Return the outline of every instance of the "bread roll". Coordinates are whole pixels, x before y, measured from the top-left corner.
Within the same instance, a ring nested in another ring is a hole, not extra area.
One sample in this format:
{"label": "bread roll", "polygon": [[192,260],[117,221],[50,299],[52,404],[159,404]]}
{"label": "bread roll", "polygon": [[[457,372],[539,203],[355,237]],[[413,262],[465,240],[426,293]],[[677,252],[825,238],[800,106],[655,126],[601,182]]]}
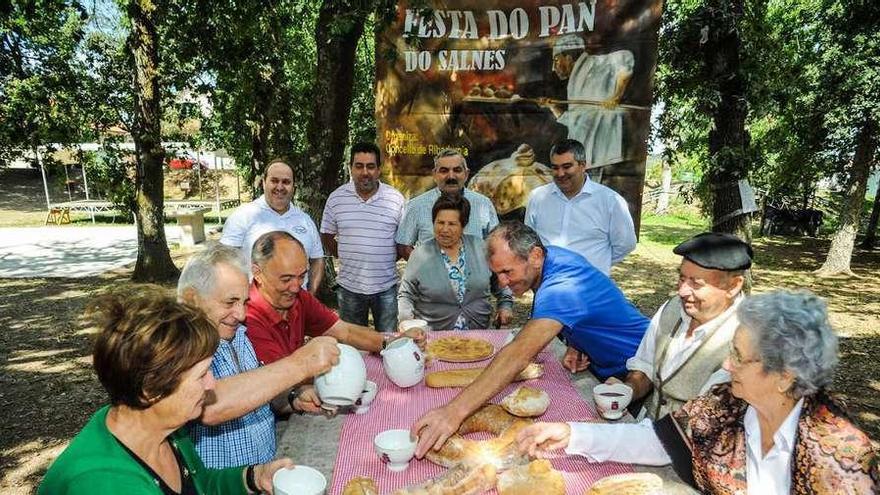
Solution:
{"label": "bread roll", "polygon": [[378,495],[378,487],[373,479],[362,477],[358,477],[350,480],[345,486],[341,495]]}
{"label": "bread roll", "polygon": [[[483,371],[485,367],[479,367],[475,368],[460,369],[430,372],[426,375],[425,382],[428,387],[437,388],[446,388],[465,387],[472,383]],[[541,377],[543,374],[543,365],[536,363],[531,363],[516,377],[514,381],[522,381]]]}
{"label": "bread roll", "polygon": [[545,391],[531,387],[523,386],[518,388],[502,400],[501,405],[504,409],[515,416],[524,417],[536,417],[542,415],[548,409],[550,402],[550,397]]}

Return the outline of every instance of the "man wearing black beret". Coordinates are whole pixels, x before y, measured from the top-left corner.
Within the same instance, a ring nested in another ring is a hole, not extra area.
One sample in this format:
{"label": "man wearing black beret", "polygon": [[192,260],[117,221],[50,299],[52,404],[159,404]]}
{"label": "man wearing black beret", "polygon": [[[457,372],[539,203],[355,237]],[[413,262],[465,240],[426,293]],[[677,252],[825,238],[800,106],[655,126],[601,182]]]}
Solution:
{"label": "man wearing black beret", "polygon": [[[656,419],[676,410],[687,401],[707,390],[712,385],[729,380],[729,375],[721,367],[729,351],[729,344],[738,325],[736,309],[743,297],[742,290],[746,272],[751,266],[753,254],[752,248],[736,236],[718,233],[702,233],[676,246],[672,252],[683,257],[679,270],[677,294],[662,305],[653,318],[634,357],[627,361],[628,372],[625,383],[632,388],[634,404],[644,398],[648,418]],[[610,377],[609,383],[619,381]]]}

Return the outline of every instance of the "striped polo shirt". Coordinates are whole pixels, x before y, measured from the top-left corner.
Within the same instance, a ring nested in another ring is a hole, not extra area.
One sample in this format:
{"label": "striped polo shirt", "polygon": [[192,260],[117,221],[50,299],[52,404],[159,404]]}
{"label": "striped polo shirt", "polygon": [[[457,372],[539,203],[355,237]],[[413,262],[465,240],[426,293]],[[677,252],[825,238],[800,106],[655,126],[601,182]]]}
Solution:
{"label": "striped polo shirt", "polygon": [[328,198],[323,214],[320,231],[325,234],[337,234],[338,256],[341,266],[338,272],[337,283],[345,289],[355,293],[367,295],[379,293],[389,289],[397,283],[396,260],[397,256],[395,236],[405,202],[403,195],[391,186],[381,183],[377,191],[366,202],[358,195],[351,181],[337,188]]}

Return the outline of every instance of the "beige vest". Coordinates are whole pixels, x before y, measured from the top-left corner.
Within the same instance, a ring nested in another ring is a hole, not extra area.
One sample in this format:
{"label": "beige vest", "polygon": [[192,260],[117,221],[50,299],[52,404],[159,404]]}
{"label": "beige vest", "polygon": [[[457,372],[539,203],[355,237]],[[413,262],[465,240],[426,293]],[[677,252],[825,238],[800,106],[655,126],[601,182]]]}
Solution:
{"label": "beige vest", "polygon": [[660,318],[655,342],[654,373],[651,379],[655,387],[647,400],[647,416],[656,420],[671,412],[678,410],[684,403],[698,395],[700,391],[712,374],[720,369],[729,352],[729,344],[738,325],[735,310],[726,315],[717,317],[704,325],[707,334],[697,349],[687,359],[683,364],[663,380],[658,376],[666,359],[667,350],[674,334],[682,322],[681,315],[681,305],[679,297],[672,297],[664,308]]}

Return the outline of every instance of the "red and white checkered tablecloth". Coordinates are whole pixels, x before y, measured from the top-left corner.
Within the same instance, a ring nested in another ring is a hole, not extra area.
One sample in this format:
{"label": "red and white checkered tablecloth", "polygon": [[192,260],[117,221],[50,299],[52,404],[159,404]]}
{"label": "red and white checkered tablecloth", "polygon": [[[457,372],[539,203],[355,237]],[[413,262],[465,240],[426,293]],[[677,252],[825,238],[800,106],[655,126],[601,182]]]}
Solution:
{"label": "red and white checkered tablecloth", "polygon": [[[408,429],[427,410],[448,403],[462,388],[431,389],[422,383],[406,389],[399,388],[385,376],[379,356],[365,355],[368,378],[378,384],[379,392],[366,415],[348,415],[343,425],[329,495],[339,494],[347,482],[354,477],[365,476],[376,480],[380,493],[385,494],[396,489],[416,484],[443,473],[447,469],[425,460],[412,459],[407,470],[397,473],[389,471],[374,452],[373,439],[378,433],[388,429]],[[523,383],[548,391],[552,403],[540,421],[580,421],[597,419],[597,413],[583,399],[571,383],[569,374],[548,349],[539,354],[536,361],[544,365],[544,376],[536,380],[511,384],[490,401],[496,403]],[[553,466],[564,475],[568,494],[581,495],[597,480],[609,475],[631,472],[630,465],[614,463],[593,464],[577,456],[567,456],[561,453],[558,457],[551,459]],[[441,331],[431,332],[429,338],[437,338],[450,335],[485,338],[499,349],[508,332],[488,331],[449,332]],[[427,371],[483,366],[488,366],[489,360],[474,363],[460,364],[435,361]]]}

